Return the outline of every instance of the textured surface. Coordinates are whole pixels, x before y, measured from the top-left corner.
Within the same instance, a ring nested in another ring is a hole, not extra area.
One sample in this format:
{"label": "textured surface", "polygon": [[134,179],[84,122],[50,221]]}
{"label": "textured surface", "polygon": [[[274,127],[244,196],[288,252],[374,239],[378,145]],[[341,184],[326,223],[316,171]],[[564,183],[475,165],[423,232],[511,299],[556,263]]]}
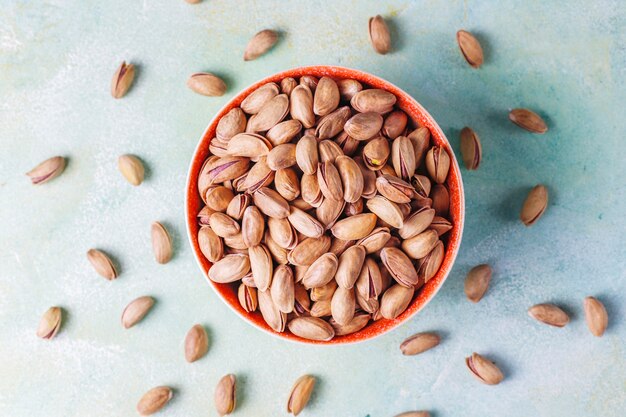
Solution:
{"label": "textured surface", "polygon": [[[13,417],[133,415],[138,398],[152,386],[169,384],[177,391],[164,416],[216,415],[212,405],[212,390],[222,374],[237,373],[241,384],[237,416],[282,416],[291,383],[304,372],[321,379],[306,415],[383,417],[411,409],[431,409],[436,416],[622,416],[626,407],[626,250],[624,245],[626,186],[623,104],[626,98],[626,11],[622,1],[572,1],[565,7],[555,2],[529,1],[387,1],[238,2],[206,0],[198,6],[175,0],[111,2],[4,0],[0,9],[0,355],[0,414]],[[484,159],[479,172],[463,171],[467,206],[465,236],[455,268],[439,294],[418,316],[386,336],[360,345],[335,347],[302,346],[267,336],[236,317],[204,283],[184,234],[183,195],[188,163],[200,135],[213,114],[237,91],[265,76],[292,66],[335,63],[380,75],[409,92],[431,112],[458,152],[458,133],[465,124],[473,127],[483,140]],[[545,216],[532,228],[524,228],[516,218],[526,191],[540,181],[549,187],[551,202]],[[463,359],[474,350],[496,359],[507,376],[498,387],[483,387],[465,371]],[[484,261],[494,265],[493,285],[479,305],[470,304],[463,295],[463,278],[470,267]],[[230,85],[227,97],[209,98],[193,95],[184,85],[187,75],[203,69],[222,74]],[[149,224],[160,219],[172,230],[177,252],[171,264],[157,266],[150,251]],[[396,51],[385,57],[374,54],[366,36],[367,17],[379,13],[389,18]],[[582,298],[594,294],[606,304],[612,321],[603,339],[588,334],[582,314]],[[57,153],[70,158],[66,173],[49,184],[33,188],[23,173],[42,160]],[[485,67],[477,71],[466,66],[455,45],[455,31],[462,27],[477,33],[486,51]],[[562,330],[540,326],[525,314],[530,304],[555,301],[572,314],[572,322]],[[267,26],[283,31],[283,37],[269,55],[245,64],[241,59],[248,37]],[[207,325],[211,341],[208,356],[193,365],[184,362],[182,341],[187,330],[196,322]],[[507,121],[508,108],[527,106],[545,116],[551,129],[544,137],[525,133]],[[418,357],[402,357],[397,346],[407,335],[424,330],[440,331],[444,339],[439,347]],[[109,96],[109,79],[122,58],[139,64],[136,83],[127,97],[117,102]],[[136,153],[147,163],[147,181],[137,189],[127,185],[117,171],[115,158],[122,153]],[[125,331],[118,320],[125,303],[144,293],[158,299],[153,311],[136,327]],[[108,250],[120,264],[120,279],[110,283],[94,274],[84,255],[93,246]],[[65,324],[54,341],[41,341],[33,335],[42,312],[55,303],[66,308]]]}

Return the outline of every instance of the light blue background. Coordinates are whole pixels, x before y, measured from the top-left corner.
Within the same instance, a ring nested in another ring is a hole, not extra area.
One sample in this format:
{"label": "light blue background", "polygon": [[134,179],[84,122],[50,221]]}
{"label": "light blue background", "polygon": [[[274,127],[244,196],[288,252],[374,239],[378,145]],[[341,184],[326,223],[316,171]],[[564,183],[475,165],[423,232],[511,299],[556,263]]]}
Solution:
{"label": "light blue background", "polygon": [[[134,415],[135,402],[151,386],[167,384],[177,392],[162,416],[216,416],[212,401],[214,385],[223,374],[233,372],[240,378],[238,416],[282,416],[290,386],[302,373],[312,373],[320,380],[305,416],[390,416],[412,409],[429,409],[435,417],[626,416],[626,243],[626,175],[625,152],[626,6],[623,1],[406,1],[206,1],[192,6],[181,0],[20,0],[0,0],[0,415],[9,417]],[[410,323],[373,341],[353,346],[321,347],[296,345],[261,333],[235,316],[204,282],[185,237],[183,207],[186,170],[198,139],[212,116],[237,92],[258,79],[287,68],[313,64],[335,64],[366,70],[399,85],[424,105],[441,125],[457,152],[460,128],[471,125],[481,137],[485,156],[478,172],[463,171],[467,206],[465,235],[456,266],[438,296]],[[544,218],[528,229],[516,219],[525,194],[537,182],[548,185],[551,201]],[[495,359],[507,376],[496,388],[479,384],[466,371],[463,359],[474,350]],[[486,261],[494,267],[494,280],[485,298],[477,305],[467,302],[462,290],[467,269]],[[222,75],[229,85],[227,96],[214,99],[196,95],[184,86],[189,73],[206,70]],[[603,339],[592,338],[583,320],[582,298],[596,295],[607,305],[611,324]],[[172,230],[176,252],[172,263],[157,266],[151,254],[149,224],[161,220]],[[570,324],[561,330],[540,325],[527,317],[526,308],[540,302],[558,302],[573,316]],[[210,352],[201,362],[186,364],[182,351],[184,334],[197,321],[210,329]],[[70,158],[64,175],[42,187],[33,187],[23,174],[43,159],[59,154]],[[454,36],[461,27],[477,33],[486,53],[485,67],[474,71],[461,59]],[[367,38],[367,20],[377,13],[389,19],[395,51],[386,57],[374,53]],[[242,62],[243,49],[253,33],[266,27],[282,31],[282,39],[270,53],[254,62]],[[95,275],[84,254],[91,246],[108,250],[122,266],[119,280],[110,283]],[[397,348],[404,338],[418,331],[438,331],[444,337],[440,347],[417,357],[403,357]],[[138,295],[154,295],[158,303],[142,323],[127,331],[118,323],[123,306]],[[506,119],[513,107],[530,107],[545,117],[551,129],[543,136],[523,132]],[[117,101],[109,97],[110,78],[123,59],[139,66],[135,84],[128,97]],[[134,189],[117,173],[116,158],[125,152],[141,156],[149,170],[145,183]],[[58,338],[49,342],[34,337],[39,317],[51,305],[63,306],[68,314]]]}

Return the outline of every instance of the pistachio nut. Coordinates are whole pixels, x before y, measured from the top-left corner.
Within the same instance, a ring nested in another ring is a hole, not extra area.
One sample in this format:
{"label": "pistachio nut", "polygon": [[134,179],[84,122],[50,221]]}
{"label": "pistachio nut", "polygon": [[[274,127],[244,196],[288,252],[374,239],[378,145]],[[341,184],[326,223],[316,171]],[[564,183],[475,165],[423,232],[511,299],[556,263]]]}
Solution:
{"label": "pistachio nut", "polygon": [[190,76],[187,81],[187,86],[196,93],[206,96],[222,96],[226,91],[227,87],[224,81],[216,75],[204,72],[198,72],[200,73],[195,73]]}
{"label": "pistachio nut", "polygon": [[376,321],[383,317],[379,314],[379,308],[380,304],[378,298],[370,297],[366,295],[360,293],[357,287],[356,296],[356,300],[359,307],[364,311],[368,313],[372,314],[372,319]]}
{"label": "pistachio nut", "polygon": [[294,207],[291,207],[288,220],[297,231],[310,238],[319,238],[324,234],[325,228],[318,220],[304,211]]}
{"label": "pistachio nut", "polygon": [[225,181],[234,179],[244,174],[248,171],[249,159],[244,157],[228,156],[213,159],[209,158],[202,169],[199,179],[199,181],[205,177],[209,185],[214,184],[221,183]]}
{"label": "pistachio nut", "polygon": [[319,238],[307,238],[298,243],[298,244],[288,255],[288,259],[291,264],[299,266],[308,266],[327,252],[330,247],[330,237],[324,235]]}
{"label": "pistachio nut", "polygon": [[331,311],[333,319],[338,323],[342,325],[348,324],[352,319],[354,317],[356,304],[355,297],[355,291],[351,287],[350,289],[339,287],[334,293],[331,302]]}
{"label": "pistachio nut", "polygon": [[333,238],[331,243],[331,247],[329,248],[329,252],[333,253],[339,257],[344,251],[355,244],[355,240],[345,240],[334,238]]}
{"label": "pistachio nut", "polygon": [[338,259],[336,255],[332,253],[325,253],[312,262],[304,275],[301,282],[307,288],[312,288],[324,286],[333,279],[338,267]]}
{"label": "pistachio nut", "polygon": [[482,299],[488,288],[492,274],[492,270],[490,266],[486,264],[482,264],[472,268],[467,274],[464,285],[464,290],[467,298],[472,302],[476,303]]}
{"label": "pistachio nut", "polygon": [[264,235],[265,222],[263,217],[257,207],[253,206],[250,206],[245,209],[242,222],[241,231],[244,243],[248,248],[259,245]]}
{"label": "pistachio nut", "polygon": [[468,170],[477,170],[480,164],[482,155],[482,149],[480,140],[477,134],[469,127],[464,127],[460,133],[460,146],[463,162]]}
{"label": "pistachio nut", "polygon": [[267,163],[270,168],[275,171],[281,169],[290,167],[296,164],[296,144],[286,143],[288,144],[282,144],[275,147],[268,153],[267,158]]}
{"label": "pistachio nut", "polygon": [[379,193],[390,201],[400,204],[409,203],[414,194],[414,189],[412,185],[395,176],[384,174],[376,178],[376,187]]}
{"label": "pistachio nut", "polygon": [[376,176],[375,172],[369,169],[365,164],[361,157],[355,157],[354,160],[360,168],[363,178],[364,184],[362,196],[367,199],[371,198],[375,196],[377,191],[376,186]]}
{"label": "pistachio nut", "polygon": [[298,167],[302,170],[304,174],[311,175],[316,174],[318,163],[318,146],[316,138],[313,136],[304,136],[296,143],[296,160]]}
{"label": "pistachio nut", "polygon": [[331,78],[325,76],[320,78],[315,91],[313,106],[314,114],[321,116],[325,116],[331,113],[338,107],[340,99],[340,95],[338,87],[335,81]]}
{"label": "pistachio nut", "polygon": [[143,296],[137,298],[129,303],[125,308],[122,313],[121,322],[124,328],[127,329],[133,326],[143,319],[145,316],[153,306],[155,301],[152,297],[148,296]]}
{"label": "pistachio nut", "polygon": [[433,250],[439,241],[439,237],[436,231],[431,229],[428,229],[410,238],[404,240],[401,245],[403,251],[412,259],[420,259],[424,257]]}
{"label": "pistachio nut", "polygon": [[304,375],[297,379],[292,388],[287,403],[287,412],[296,416],[306,407],[314,388],[316,381],[315,377],[308,375]]}
{"label": "pistachio nut", "polygon": [[[334,293],[338,287],[336,280],[331,280],[326,284],[322,286],[311,288],[310,293],[310,299],[315,302],[320,301],[330,301]],[[306,274],[306,271],[303,272]]]}
{"label": "pistachio nut", "polygon": [[66,164],[65,157],[57,156],[48,159],[42,162],[25,174],[30,178],[32,184],[37,185],[42,184],[60,175],[64,169]]}
{"label": "pistachio nut", "polygon": [[441,146],[432,146],[426,155],[425,161],[427,170],[430,176],[436,183],[441,184],[445,182],[450,166],[450,157],[445,149]]}
{"label": "pistachio nut", "polygon": [[220,237],[230,237],[240,233],[240,225],[233,219],[224,213],[218,212],[214,212],[209,219],[209,224],[212,230]]}
{"label": "pistachio nut", "polygon": [[366,204],[369,210],[379,218],[393,227],[398,228],[402,228],[404,219],[402,212],[396,203],[393,202],[382,196],[376,196],[368,200]]}
{"label": "pistachio nut", "polygon": [[351,334],[361,330],[367,325],[371,318],[370,314],[365,312],[356,312],[351,320],[347,324],[343,325],[339,324],[332,318],[328,321],[335,330],[335,335],[339,336]]}
{"label": "pistachio nut", "polygon": [[269,142],[274,146],[276,146],[290,142],[293,139],[301,132],[302,128],[302,124],[297,120],[290,119],[279,123],[273,127],[266,133],[266,137]]}
{"label": "pistachio nut", "polygon": [[324,200],[324,196],[322,194],[316,174],[303,174],[300,183],[300,190],[302,194],[302,199],[308,203],[313,207],[319,207]]}
{"label": "pistachio nut", "polygon": [[144,167],[140,159],[133,155],[126,154],[119,157],[118,160],[118,168],[124,177],[131,185],[138,186],[143,182],[144,178]]}
{"label": "pistachio nut", "polygon": [[291,313],[294,308],[295,297],[294,280],[293,273],[290,267],[286,265],[279,265],[274,272],[270,289],[272,299],[278,310],[284,313]]}
{"label": "pistachio nut", "polygon": [[137,404],[136,409],[141,416],[146,416],[151,415],[159,411],[170,401],[173,396],[173,392],[171,388],[166,386],[158,386],[147,391],[141,398]]}
{"label": "pistachio nut", "polygon": [[[370,139],[379,133],[383,123],[383,119],[380,114],[373,112],[366,112],[362,113],[358,113],[351,117],[344,125],[344,129],[349,136],[360,141],[365,141]],[[354,100],[361,92],[356,95],[352,100]],[[363,90],[367,92],[372,90]]]}
{"label": "pistachio nut", "polygon": [[[395,110],[388,114],[384,121],[382,129],[382,134],[391,139],[395,139],[405,133],[408,121],[408,117],[406,113],[401,110]],[[414,151],[411,146],[410,150],[413,154],[414,159]]]}
{"label": "pistachio nut", "polygon": [[381,250],[380,255],[381,261],[391,275],[400,285],[411,288],[418,284],[419,281],[418,274],[413,264],[407,255],[399,249],[394,247],[386,247]]}
{"label": "pistachio nut", "polygon": [[345,205],[345,201],[343,199],[339,200],[329,199],[328,198],[323,200],[321,204],[316,209],[316,216],[319,222],[323,225],[328,229],[332,228],[339,217],[342,213],[344,209]]}
{"label": "pistachio nut", "polygon": [[271,143],[264,137],[255,133],[250,133],[245,132],[236,134],[228,141],[227,148],[227,153],[230,155],[250,158],[253,161],[258,161],[259,157],[267,156],[270,151],[273,147]]}
{"label": "pistachio nut", "polygon": [[274,261],[279,264],[287,264],[288,262],[287,255],[289,250],[283,247],[282,247],[277,243],[273,240],[269,231],[270,230],[266,230],[263,243],[264,242],[268,249]]}
{"label": "pistachio nut", "polygon": [[241,306],[245,311],[249,313],[255,311],[258,305],[257,293],[257,289],[249,286],[242,283],[239,285],[238,292],[238,299]]}
{"label": "pistachio nut", "polygon": [[266,291],[270,286],[273,274],[273,264],[271,256],[266,246],[262,244],[248,248],[248,253],[250,266],[256,286],[260,291]]}
{"label": "pistachio nut", "polygon": [[378,227],[373,230],[370,234],[363,238],[358,241],[357,244],[363,246],[367,254],[371,254],[376,252],[382,249],[388,242],[391,238],[390,230],[386,227]]}
{"label": "pistachio nut", "polygon": [[547,208],[548,200],[548,189],[543,185],[536,185],[529,193],[525,200],[521,210],[520,217],[521,221],[527,226],[533,225],[543,214]]}
{"label": "pistachio nut", "polygon": [[422,258],[419,262],[418,275],[421,282],[425,283],[433,277],[437,272],[443,261],[444,255],[444,247],[443,242],[439,241],[434,248],[426,257]]}
{"label": "pistachio nut", "polygon": [[331,230],[332,234],[336,237],[343,240],[355,240],[363,238],[369,234],[374,228],[376,224],[376,215],[371,213],[364,213],[344,218],[336,223]]}
{"label": "pistachio nut", "polygon": [[132,64],[127,64],[124,60],[117,69],[112,79],[111,86],[111,93],[112,97],[118,99],[123,97],[127,92],[130,88],[133,82],[135,75],[135,66]]}
{"label": "pistachio nut", "polygon": [[336,136],[334,140],[337,144],[342,150],[344,155],[352,156],[356,151],[359,146],[360,142],[350,137],[344,130]]}
{"label": "pistachio nut", "polygon": [[594,297],[589,296],[584,299],[583,304],[586,322],[589,330],[595,337],[602,337],[608,326],[608,314],[603,303]]}
{"label": "pistachio nut", "polygon": [[196,361],[204,356],[208,350],[208,336],[204,327],[199,324],[195,324],[188,332],[185,338],[184,347],[185,360],[190,363]]}
{"label": "pistachio nut", "polygon": [[220,416],[231,414],[235,410],[236,404],[236,378],[234,374],[229,374],[222,377],[215,388],[214,395],[214,404],[217,411]]}
{"label": "pistachio nut", "polygon": [[307,202],[301,197],[300,197],[290,202],[292,206],[304,211],[308,211],[313,209],[313,206],[311,205]]}
{"label": "pistachio nut", "polygon": [[203,199],[207,206],[208,207],[215,212],[222,212],[226,210],[230,202],[234,197],[233,191],[224,186],[218,185],[212,185],[207,188]]}
{"label": "pistachio nut", "polygon": [[429,147],[430,143],[431,135],[429,129],[425,127],[420,127],[411,132],[407,137],[411,140],[415,152],[415,156],[416,166],[419,167],[424,158],[425,154]]}
{"label": "pistachio nut", "polygon": [[475,352],[470,357],[465,358],[466,365],[473,376],[483,383],[489,385],[497,385],[503,380],[504,376],[500,369],[491,361]]}
{"label": "pistachio nut", "polygon": [[408,288],[399,284],[395,284],[388,289],[383,293],[380,305],[380,314],[387,319],[394,319],[404,312],[409,305],[413,297],[414,291],[413,287]]}
{"label": "pistachio nut", "polygon": [[364,89],[354,95],[350,101],[351,106],[356,110],[361,113],[373,112],[381,114],[389,113],[393,108],[396,103],[396,99],[395,95],[385,90],[379,89]]}
{"label": "pistachio nut", "polygon": [[318,145],[320,163],[331,162],[329,163],[334,163],[337,157],[342,156],[343,152],[340,146],[335,142],[327,139],[325,140],[321,140]]}
{"label": "pistachio nut", "polygon": [[172,244],[170,236],[165,227],[160,222],[153,222],[151,226],[151,235],[153,251],[157,262],[163,264],[168,263],[172,256]]}
{"label": "pistachio nut", "polygon": [[254,91],[242,101],[240,107],[246,113],[252,115],[258,113],[267,102],[279,94],[279,89],[276,83],[271,82],[263,85]]}
{"label": "pistachio nut", "polygon": [[254,203],[262,213],[270,217],[280,219],[286,218],[289,214],[289,206],[287,202],[279,193],[272,189],[265,187],[260,188],[252,195]]}
{"label": "pistachio nut", "polygon": [[90,249],[87,253],[87,259],[92,265],[96,272],[101,276],[108,280],[114,280],[118,275],[115,266],[107,254],[100,250],[96,249]]}
{"label": "pistachio nut", "polygon": [[387,139],[381,136],[371,140],[364,147],[362,153],[365,166],[372,171],[377,171],[383,169],[385,166],[389,157],[390,153],[389,143]]}
{"label": "pistachio nut", "polygon": [[258,305],[263,318],[270,328],[277,332],[284,332],[287,319],[287,315],[279,310],[275,303],[273,302],[270,291],[258,291],[257,295],[258,297]]}
{"label": "pistachio nut", "polygon": [[[349,106],[343,106],[324,116],[318,122],[315,132],[316,136],[321,139],[327,139],[335,136],[342,132],[346,123],[352,114]],[[318,93],[316,90],[316,99]]]}
{"label": "pistachio nut", "polygon": [[55,337],[59,330],[61,326],[62,320],[62,308],[54,306],[48,309],[43,315],[40,321],[36,334],[39,337],[43,339],[51,339]]}
{"label": "pistachio nut", "polygon": [[513,123],[526,130],[533,133],[542,134],[546,133],[548,129],[547,125],[543,119],[536,113],[528,109],[517,108],[510,111],[509,118]]}
{"label": "pistachio nut", "polygon": [[448,232],[453,227],[450,221],[444,218],[439,216],[435,216],[430,226],[433,230],[436,230],[439,236],[440,236]]}
{"label": "pistachio nut", "polygon": [[392,152],[392,162],[396,175],[404,180],[408,181],[413,177],[417,165],[417,161],[415,158],[415,151],[411,139],[405,136],[398,136],[393,140],[391,154]]}
{"label": "pistachio nut", "polygon": [[[410,239],[420,234],[430,226],[435,216],[435,210],[427,207],[421,207],[404,219],[403,226],[399,229],[398,233],[402,239]],[[436,236],[440,236],[438,232]]]}
{"label": "pistachio nut", "polygon": [[342,100],[350,101],[354,95],[363,90],[363,86],[359,81],[352,79],[342,79],[337,82],[340,94]]}
{"label": "pistachio nut", "polygon": [[216,138],[214,138],[210,140],[209,147],[209,151],[215,156],[219,157],[223,157],[228,155],[227,151],[228,143],[220,140]]}
{"label": "pistachio nut", "polygon": [[251,198],[249,194],[237,194],[229,203],[226,209],[226,214],[237,221],[242,219],[246,209],[251,203]]}
{"label": "pistachio nut", "polygon": [[280,195],[288,201],[292,201],[296,199],[300,194],[300,180],[297,175],[295,171],[291,168],[283,168],[276,171],[275,177],[274,181],[276,190]]}
{"label": "pistachio nut", "polygon": [[278,40],[279,36],[277,32],[269,29],[265,29],[255,34],[248,43],[244,52],[244,61],[250,61],[256,59],[271,49]]}
{"label": "pistachio nut", "polygon": [[438,334],[431,332],[425,332],[413,335],[403,341],[400,346],[400,349],[403,355],[416,355],[424,352],[431,349],[436,346],[439,345],[441,338]]}
{"label": "pistachio nut", "polygon": [[478,68],[482,65],[483,61],[483,51],[481,46],[479,42],[470,32],[463,30],[459,30],[456,35],[458,45],[463,56],[469,65],[474,68]]}
{"label": "pistachio nut", "polygon": [[339,257],[337,270],[335,275],[335,279],[339,287],[347,289],[351,289],[357,281],[365,260],[366,252],[365,247],[360,245],[355,245],[346,249]]}
{"label": "pistachio nut", "polygon": [[[351,216],[355,215],[360,214],[363,212],[364,204],[363,199],[359,198],[356,202],[352,203],[347,203],[345,206],[344,210],[344,214],[347,216]],[[345,191],[344,189],[344,193],[345,195]]]}
{"label": "pistachio nut", "polygon": [[267,161],[265,157],[261,157],[250,169],[247,174],[241,185],[241,190],[239,188],[238,191],[245,191],[247,193],[252,195],[261,188],[269,185],[274,180],[275,172],[267,165]]}
{"label": "pistachio nut", "polygon": [[[366,257],[362,268],[355,284],[357,293],[357,295],[361,295],[365,299],[372,298],[376,298],[382,293],[382,278],[379,266],[371,257]],[[367,310],[365,311],[372,312]]]}
{"label": "pistachio nut", "polygon": [[315,91],[319,82],[318,78],[314,76],[310,75],[303,75],[300,79],[300,85],[302,85],[307,86],[312,92],[316,92]]}
{"label": "pistachio nut", "polygon": [[279,94],[266,102],[261,108],[258,113],[249,118],[246,130],[250,132],[266,132],[283,120],[289,112],[289,99],[287,95],[283,94]]}
{"label": "pistachio nut", "polygon": [[250,259],[248,255],[242,254],[228,254],[211,266],[208,271],[208,277],[213,281],[219,283],[228,283],[235,282],[243,278],[250,270]]}
{"label": "pistachio nut", "polygon": [[298,83],[295,79],[291,77],[287,77],[287,78],[282,79],[280,84],[281,90],[281,92],[290,95],[293,90],[298,84]]}
{"label": "pistachio nut", "polygon": [[317,179],[321,193],[328,199],[336,200],[338,201],[343,200],[343,188],[340,175],[333,163],[329,161],[319,163],[317,173]]}
{"label": "pistachio nut", "polygon": [[283,219],[269,218],[267,224],[270,235],[275,242],[281,247],[287,249],[293,249],[297,245],[298,241],[297,235],[295,229],[288,219]]}
{"label": "pistachio nut", "polygon": [[391,39],[389,30],[382,16],[378,15],[369,19],[369,37],[373,47],[376,52],[380,54],[386,54],[390,51],[391,47]]}
{"label": "pistachio nut", "polygon": [[[215,133],[217,139],[224,142],[228,142],[236,135],[245,131],[247,122],[246,116],[240,107],[233,108],[223,116],[222,116],[218,122]],[[242,157],[247,155],[238,155]]]}
{"label": "pistachio nut", "polygon": [[447,216],[449,209],[450,199],[448,189],[444,185],[440,184],[435,184],[432,189],[431,193],[432,203],[432,208],[434,209],[437,216]]}
{"label": "pistachio nut", "polygon": [[310,310],[310,315],[313,317],[319,317],[319,318],[331,316],[332,312],[331,311],[331,300],[318,300],[313,303]]}
{"label": "pistachio nut", "polygon": [[358,165],[352,158],[343,155],[336,158],[335,162],[343,187],[343,199],[349,203],[353,203],[359,200],[363,193],[364,181],[362,173]]}
{"label": "pistachio nut", "polygon": [[321,318],[311,317],[297,317],[290,321],[288,325],[289,330],[295,335],[305,339],[321,341],[327,341],[332,339],[335,334],[334,330],[330,324]]}
{"label": "pistachio nut", "polygon": [[304,128],[310,128],[314,126],[316,122],[315,115],[313,111],[313,96],[309,87],[303,85],[299,85],[294,88],[290,95],[290,114],[293,120],[298,120]]}
{"label": "pistachio nut", "polygon": [[557,306],[553,304],[549,304],[538,304],[533,306],[528,310],[528,314],[533,318],[543,323],[556,327],[564,327],[568,323],[570,319],[567,313]]}

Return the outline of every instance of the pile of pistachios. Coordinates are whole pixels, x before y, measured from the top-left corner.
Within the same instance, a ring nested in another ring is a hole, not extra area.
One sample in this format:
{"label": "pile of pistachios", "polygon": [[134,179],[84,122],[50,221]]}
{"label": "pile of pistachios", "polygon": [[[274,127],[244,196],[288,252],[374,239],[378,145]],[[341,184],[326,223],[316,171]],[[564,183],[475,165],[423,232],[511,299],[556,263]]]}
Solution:
{"label": "pile of pistachios", "polygon": [[207,275],[215,283],[237,285],[240,304],[247,313],[259,310],[267,324],[278,333],[288,330],[301,338],[324,341],[361,330],[372,320],[396,318],[405,311],[420,288],[437,273],[444,257],[444,242],[439,238],[453,227],[448,219],[449,193],[445,183],[451,162],[447,149],[432,143],[429,128],[414,125],[405,112],[397,108],[395,95],[382,89],[368,88],[354,79],[335,80],[329,77],[302,76],[299,80],[288,78],[261,86],[219,120],[205,161],[198,178],[198,191],[205,205],[198,213],[198,242],[203,255],[212,263]]}

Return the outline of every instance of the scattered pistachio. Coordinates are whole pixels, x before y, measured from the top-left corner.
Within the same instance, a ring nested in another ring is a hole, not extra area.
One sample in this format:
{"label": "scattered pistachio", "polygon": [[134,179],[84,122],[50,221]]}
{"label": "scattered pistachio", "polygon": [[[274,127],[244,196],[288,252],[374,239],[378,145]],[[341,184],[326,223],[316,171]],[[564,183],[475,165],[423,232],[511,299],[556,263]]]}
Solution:
{"label": "scattered pistachio", "polygon": [[172,256],[172,244],[170,236],[165,227],[160,222],[154,222],[151,226],[151,234],[153,251],[157,262],[161,264],[164,264],[169,262]]}
{"label": "scattered pistachio", "polygon": [[548,200],[548,189],[543,185],[536,185],[529,193],[521,209],[520,216],[521,221],[527,226],[533,225],[543,214],[547,208]]}
{"label": "scattered pistachio", "polygon": [[547,125],[543,119],[536,113],[528,109],[518,108],[510,111],[509,115],[509,119],[514,123],[520,127],[528,131],[533,133],[542,134],[546,133],[548,129]]}
{"label": "scattered pistachio", "polygon": [[244,61],[249,61],[254,60],[264,54],[270,49],[271,49],[278,40],[278,33],[272,30],[267,29],[259,32],[254,35],[246,47],[244,54]]}
{"label": "scattered pistachio", "polygon": [[222,96],[226,91],[226,85],[224,81],[217,76],[210,73],[198,72],[200,73],[195,73],[190,76],[187,81],[187,86],[193,91],[199,94],[207,96]]}
{"label": "scattered pistachio", "polygon": [[195,324],[188,332],[185,339],[184,345],[185,360],[190,363],[194,362],[203,357],[208,352],[208,336],[204,327],[199,324]]}
{"label": "scattered pistachio", "polygon": [[32,184],[37,185],[47,182],[60,175],[64,169],[66,164],[65,157],[57,156],[48,159],[42,162],[25,174],[31,179]]}
{"label": "scattered pistachio", "polygon": [[589,330],[595,337],[602,337],[608,325],[608,315],[605,306],[596,298],[589,296],[584,299],[584,309],[587,325]]}
{"label": "scattered pistachio", "polygon": [[103,251],[96,249],[90,249],[87,253],[87,257],[89,261],[92,265],[97,273],[103,277],[108,280],[112,280],[116,278],[118,274],[114,265],[110,258]]}
{"label": "scattered pistachio", "polygon": [[467,367],[472,374],[474,376],[480,381],[488,385],[497,385],[503,380],[504,376],[500,369],[491,361],[477,353],[474,353],[465,359]]}
{"label": "scattered pistachio", "polygon": [[418,333],[404,340],[400,346],[400,349],[403,355],[416,355],[431,349],[439,344],[441,339],[439,335],[435,333]]}
{"label": "scattered pistachio", "polygon": [[487,291],[492,275],[492,270],[490,266],[485,264],[481,264],[471,269],[468,273],[465,282],[464,289],[468,300],[475,303],[479,302]]}
{"label": "scattered pistachio", "polygon": [[470,32],[463,30],[459,30],[457,33],[457,42],[461,52],[463,56],[470,66],[474,68],[479,68],[483,63],[483,51],[481,46],[479,42]]}
{"label": "scattered pistachio", "polygon": [[60,307],[53,306],[49,308],[44,314],[41,319],[36,333],[39,338],[46,339],[51,339],[55,337],[61,326],[62,318],[62,311]]}
{"label": "scattered pistachio", "polygon": [[130,302],[123,311],[122,315],[121,320],[123,327],[127,329],[133,326],[143,319],[148,312],[153,306],[155,301],[152,297],[148,296],[142,296]]}
{"label": "scattered pistachio", "polygon": [[304,375],[297,379],[290,393],[287,405],[287,412],[296,416],[306,407],[314,388],[316,381],[315,377],[308,375]]}
{"label": "scattered pistachio", "polygon": [[118,168],[124,177],[131,185],[136,186],[140,185],[144,179],[144,167],[140,159],[133,155],[126,154],[119,157],[118,160]]}
{"label": "scattered pistachio", "polygon": [[214,403],[217,411],[220,416],[231,414],[234,410],[236,406],[236,377],[232,374],[227,374],[220,379],[215,389],[214,396]]}
{"label": "scattered pistachio", "polygon": [[111,94],[114,98],[118,99],[123,97],[127,92],[130,88],[133,82],[135,74],[135,68],[133,64],[127,64],[124,60],[118,68],[115,73],[112,80],[111,87]]}
{"label": "scattered pistachio", "polygon": [[391,47],[391,39],[390,35],[389,30],[385,21],[380,15],[378,15],[369,19],[369,34],[370,40],[375,51],[381,54],[386,54],[390,51]]}
{"label": "scattered pistachio", "polygon": [[171,388],[166,386],[160,386],[153,388],[144,394],[139,401],[136,408],[140,415],[144,416],[151,415],[161,410],[171,399],[173,395],[173,392]]}
{"label": "scattered pistachio", "polygon": [[528,314],[533,318],[543,323],[556,327],[563,327],[570,321],[568,314],[564,312],[561,308],[553,304],[538,304],[533,306],[528,310]]}

